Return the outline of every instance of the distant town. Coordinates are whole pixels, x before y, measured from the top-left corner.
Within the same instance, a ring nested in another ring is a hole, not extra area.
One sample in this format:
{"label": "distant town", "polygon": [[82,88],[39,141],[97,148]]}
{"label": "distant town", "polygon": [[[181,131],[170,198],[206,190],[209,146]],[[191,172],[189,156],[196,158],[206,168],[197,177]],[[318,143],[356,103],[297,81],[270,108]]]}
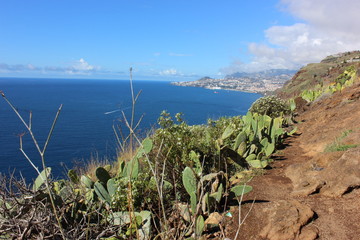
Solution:
{"label": "distant town", "polygon": [[247,92],[259,93],[265,95],[276,90],[276,89],[281,88],[284,84],[286,82],[292,78],[296,71],[290,70],[277,69],[273,70],[269,70],[260,72],[252,73],[236,73],[228,75],[224,78],[218,79],[211,78],[209,77],[205,77],[195,81],[181,82],[172,82],[173,85],[181,86],[194,87],[199,87],[216,90],[219,89],[240,91]]}

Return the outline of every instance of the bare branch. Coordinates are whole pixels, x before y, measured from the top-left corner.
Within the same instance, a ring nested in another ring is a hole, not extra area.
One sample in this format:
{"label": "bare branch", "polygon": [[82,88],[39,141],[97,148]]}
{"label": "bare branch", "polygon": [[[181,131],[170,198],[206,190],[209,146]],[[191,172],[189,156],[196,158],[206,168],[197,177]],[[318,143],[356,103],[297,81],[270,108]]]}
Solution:
{"label": "bare branch", "polygon": [[48,144],[52,135],[54,129],[60,113],[62,109],[62,106],[64,105],[61,104],[57,112],[52,125],[50,130],[46,141],[42,151],[42,155],[44,155],[45,152]]}

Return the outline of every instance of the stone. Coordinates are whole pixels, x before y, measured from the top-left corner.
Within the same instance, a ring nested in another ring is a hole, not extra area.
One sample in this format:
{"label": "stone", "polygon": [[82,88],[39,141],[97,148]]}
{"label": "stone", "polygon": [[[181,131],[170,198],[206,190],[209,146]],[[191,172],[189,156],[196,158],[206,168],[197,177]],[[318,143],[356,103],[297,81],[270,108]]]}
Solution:
{"label": "stone", "polygon": [[360,186],[360,148],[354,148],[346,151],[337,161],[331,162],[325,170],[321,172],[320,176],[327,184],[322,188],[320,194],[331,197],[340,197],[349,190],[356,188]]}
{"label": "stone", "polygon": [[285,175],[289,178],[291,179],[293,186],[293,191],[290,195],[297,196],[306,196],[318,191],[325,184],[319,177],[319,171],[315,171],[312,167],[312,163],[310,162],[305,162],[307,163],[296,164],[290,165],[285,171]]}
{"label": "stone", "polygon": [[350,190],[360,186],[360,147],[346,150],[346,152],[336,160],[331,161],[320,171],[318,171],[312,167],[313,163],[309,162],[290,165],[285,171],[286,176],[291,179],[294,188],[291,195],[296,196],[306,196],[315,193],[319,193],[322,195],[332,197],[339,197]]}
{"label": "stone", "polygon": [[313,240],[317,238],[319,233],[319,232],[318,228],[313,225],[307,225],[301,229],[301,232],[299,236],[298,237],[299,240]]}
{"label": "stone", "polygon": [[[312,219],[315,213],[308,206],[304,205],[299,202],[295,200],[281,200],[272,204],[269,210],[269,219],[268,224],[261,230],[260,237],[271,240],[284,240],[295,239],[299,236],[302,227],[308,223],[310,219]],[[316,238],[305,238],[305,235],[303,235],[305,240],[312,240]]]}

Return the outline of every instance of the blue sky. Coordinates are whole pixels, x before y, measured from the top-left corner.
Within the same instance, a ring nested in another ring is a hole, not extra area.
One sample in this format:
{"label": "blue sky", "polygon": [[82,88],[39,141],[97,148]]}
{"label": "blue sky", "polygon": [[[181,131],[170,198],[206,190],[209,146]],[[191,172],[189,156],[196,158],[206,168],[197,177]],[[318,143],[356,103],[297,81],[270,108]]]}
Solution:
{"label": "blue sky", "polygon": [[[238,71],[255,71],[274,68],[296,69],[307,63],[321,60],[325,56],[338,52],[359,49],[358,43],[354,43],[360,33],[357,26],[346,19],[351,17],[351,13],[356,18],[360,5],[357,1],[347,0],[228,0],[221,1],[207,0],[141,0],[60,0],[0,0],[0,77],[35,77],[128,79],[128,68],[133,67],[135,79],[169,80],[193,80],[204,76],[219,77]],[[341,11],[344,5],[354,7],[344,10],[347,14],[330,15]]]}

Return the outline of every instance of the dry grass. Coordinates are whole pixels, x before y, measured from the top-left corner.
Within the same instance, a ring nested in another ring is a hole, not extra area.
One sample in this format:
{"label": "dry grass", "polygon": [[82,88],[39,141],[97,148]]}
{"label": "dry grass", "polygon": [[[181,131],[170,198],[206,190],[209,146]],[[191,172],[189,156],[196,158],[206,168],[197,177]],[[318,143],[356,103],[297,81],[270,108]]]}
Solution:
{"label": "dry grass", "polygon": [[95,172],[98,167],[102,167],[108,170],[109,174],[113,177],[117,175],[119,170],[119,163],[121,162],[125,162],[129,161],[134,158],[135,154],[136,154],[136,150],[131,151],[128,147],[124,151],[120,152],[118,152],[117,156],[117,160],[113,159],[104,158],[102,159],[98,156],[93,156],[88,160],[83,160],[74,164],[76,165],[72,168],[77,170],[79,176],[80,175],[84,175],[88,176],[91,180],[96,181],[97,179]]}
{"label": "dry grass", "polygon": [[97,179],[95,175],[95,172],[96,168],[101,167],[109,168],[106,166],[110,166],[111,171],[116,163],[116,162],[110,160],[105,158],[106,159],[101,159],[97,157],[91,157],[89,160],[85,161],[83,161],[75,166],[74,167],[73,169],[77,169],[79,175],[86,175],[95,182]]}

